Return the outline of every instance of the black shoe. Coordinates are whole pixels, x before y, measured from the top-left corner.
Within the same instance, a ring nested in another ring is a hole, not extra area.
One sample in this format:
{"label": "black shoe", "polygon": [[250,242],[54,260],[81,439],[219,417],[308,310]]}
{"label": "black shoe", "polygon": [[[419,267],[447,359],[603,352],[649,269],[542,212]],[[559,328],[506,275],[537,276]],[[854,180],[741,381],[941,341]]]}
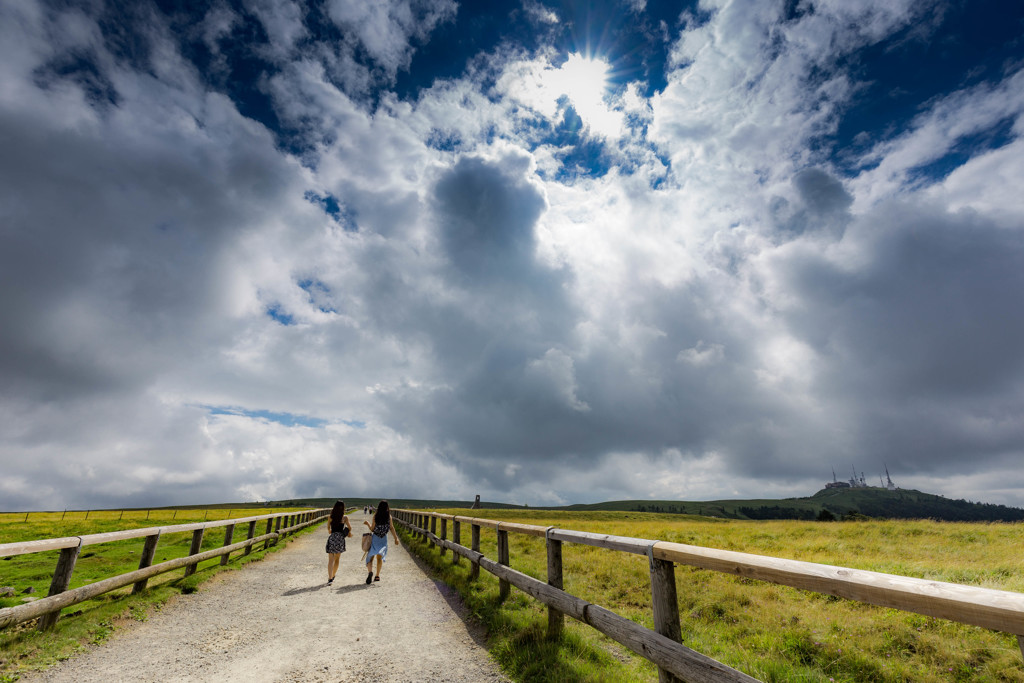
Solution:
{"label": "black shoe", "polygon": [[334,578],[329,578],[327,582],[327,585],[331,585],[333,582]]}
{"label": "black shoe", "polygon": [[379,575],[373,578],[374,581],[380,581],[380,579]]}
{"label": "black shoe", "polygon": [[365,583],[368,585],[372,582],[373,578],[373,573],[369,572],[366,579]]}

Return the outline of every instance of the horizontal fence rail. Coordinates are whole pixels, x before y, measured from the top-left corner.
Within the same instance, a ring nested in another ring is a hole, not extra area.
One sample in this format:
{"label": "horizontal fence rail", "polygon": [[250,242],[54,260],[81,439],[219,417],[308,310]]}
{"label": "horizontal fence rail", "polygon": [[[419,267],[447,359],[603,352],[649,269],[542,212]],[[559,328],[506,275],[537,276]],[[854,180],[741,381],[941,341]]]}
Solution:
{"label": "horizontal fence rail", "polygon": [[[392,510],[397,521],[414,535],[453,553],[453,562],[462,557],[469,559],[474,579],[480,566],[498,578],[500,597],[506,598],[511,584],[549,606],[549,634],[555,636],[561,629],[563,613],[589,625],[657,665],[660,683],[683,681],[695,683],[758,680],[683,646],[673,565],[678,564],[740,576],[991,629],[1016,635],[1024,655],[1024,594],[794,560],[646,539],[597,534],[565,529],[414,510]],[[562,591],[561,549],[561,543],[576,543],[649,557],[655,630],[648,629],[601,607]],[[546,539],[548,558],[548,579],[546,583],[509,568],[507,533],[511,532]],[[492,561],[479,551],[480,527],[497,531],[498,561]],[[471,525],[472,546],[468,548],[458,542],[462,525]],[[449,522],[454,530],[452,541],[446,537]]]}
{"label": "horizontal fence rail", "polygon": [[[320,523],[331,513],[329,508],[315,510],[272,514],[233,519],[136,529],[69,537],[0,544],[0,558],[54,550],[61,550],[47,597],[26,604],[0,609],[0,629],[40,617],[40,629],[48,629],[55,625],[62,609],[134,583],[133,594],[145,589],[148,579],[163,573],[184,567],[186,576],[194,574],[198,563],[220,556],[222,565],[227,564],[231,552],[242,551],[248,556],[255,545],[263,543],[264,550],[282,538],[309,526]],[[83,546],[138,538],[146,538],[138,570],[68,590],[77,559]],[[192,531],[192,544],[188,555],[157,564],[152,564],[160,536]],[[206,530],[225,526],[225,538],[222,546],[201,552],[201,543]],[[248,524],[246,541],[233,542],[234,529],[241,524]],[[257,523],[266,521],[264,532],[256,536]]]}

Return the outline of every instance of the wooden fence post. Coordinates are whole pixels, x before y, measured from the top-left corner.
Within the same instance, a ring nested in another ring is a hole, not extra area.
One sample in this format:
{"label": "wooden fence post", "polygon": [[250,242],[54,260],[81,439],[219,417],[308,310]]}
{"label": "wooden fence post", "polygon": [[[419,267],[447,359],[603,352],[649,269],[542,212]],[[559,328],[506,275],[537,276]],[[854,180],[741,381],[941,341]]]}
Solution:
{"label": "wooden fence post", "polygon": [[[52,579],[48,594],[49,597],[62,593],[68,589],[78,556],[81,549],[81,544],[75,547],[62,549]],[[60,616],[60,609],[42,616],[39,620],[39,631],[48,630],[54,627]]]}
{"label": "wooden fence post", "polygon": [[[251,540],[255,535],[255,530],[257,522],[254,520],[249,523],[247,538],[247,540]],[[252,548],[251,544],[245,547],[243,555],[250,555]]]}
{"label": "wooden fence post", "polygon": [[[441,520],[441,532],[440,536],[441,540],[447,540],[447,519],[443,518]],[[440,555],[443,557],[447,550],[447,549],[442,543],[440,550]]]}
{"label": "wooden fence post", "polygon": [[[232,544],[235,524],[226,525],[225,532],[225,536],[223,546],[227,546]],[[225,566],[228,564],[230,553],[226,553],[220,557],[220,566]]]}
{"label": "wooden fence post", "polygon": [[[281,527],[282,519],[281,515],[275,518],[274,532],[279,534]],[[273,541],[273,545],[277,545],[279,538],[275,538]]]}
{"label": "wooden fence post", "polygon": [[[562,542],[551,538],[546,533],[547,565],[547,581],[548,585],[558,589],[563,589]],[[547,635],[550,640],[557,640],[560,636],[564,626],[564,616],[562,612],[549,605],[548,610],[548,630]]]}
{"label": "wooden fence post", "polygon": [[[501,530],[499,522],[497,529],[497,541],[498,563],[508,567],[510,563],[508,537],[508,531]],[[499,579],[499,599],[503,601],[508,598],[510,591],[510,583],[504,579]]]}
{"label": "wooden fence post", "polygon": [[[437,518],[431,514],[430,521],[430,533],[436,536],[437,526]],[[434,540],[430,540],[431,547],[435,546]]]}
{"label": "wooden fence post", "polygon": [[[264,535],[270,534],[272,529],[273,519],[267,519]],[[272,539],[268,538],[264,541],[263,547],[263,551],[267,550]]]}
{"label": "wooden fence post", "polygon": [[[461,545],[460,521],[453,520],[453,524],[452,541],[456,544]],[[459,565],[461,557],[459,553],[453,551],[452,556],[452,561],[453,565]]]}
{"label": "wooden fence post", "polygon": [[[480,553],[480,525],[476,524],[471,524],[471,550],[477,553]],[[475,580],[479,579],[480,563],[475,561],[471,563],[471,568],[470,579]]]}
{"label": "wooden fence post", "polygon": [[[138,569],[143,569],[150,566],[154,558],[160,534],[158,533],[153,535],[147,536],[139,563]],[[142,592],[147,587],[148,579],[143,579],[133,584],[132,594],[136,594]]]}
{"label": "wooden fence post", "polygon": [[[194,531],[189,553],[190,556],[198,554],[200,551],[205,529],[200,528]],[[186,577],[194,574],[197,570],[197,563],[186,565],[185,572]]]}
{"label": "wooden fence post", "polygon": [[[652,600],[655,632],[667,637],[676,642],[681,643],[681,630],[676,586],[674,574],[674,567],[673,562],[657,559],[649,553],[652,594]],[[659,683],[683,683],[682,679],[678,678],[670,672],[659,667]]]}

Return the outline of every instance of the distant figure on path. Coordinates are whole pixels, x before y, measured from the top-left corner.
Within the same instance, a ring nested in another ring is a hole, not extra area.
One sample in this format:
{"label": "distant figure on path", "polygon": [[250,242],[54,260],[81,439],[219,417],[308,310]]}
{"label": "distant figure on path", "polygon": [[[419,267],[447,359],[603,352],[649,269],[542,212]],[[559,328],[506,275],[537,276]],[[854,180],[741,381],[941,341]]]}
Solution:
{"label": "distant figure on path", "polygon": [[[367,556],[366,566],[368,574],[365,583],[369,584],[373,581],[379,581],[382,565],[386,558],[388,548],[387,533],[391,533],[397,546],[400,544],[393,525],[387,500],[381,500],[377,506],[373,519],[373,525],[364,520],[364,524],[372,531],[371,546]],[[376,555],[376,577],[372,570],[372,562]]]}
{"label": "distant figure on path", "polygon": [[326,551],[328,555],[328,585],[333,583],[340,561],[340,554],[346,550],[346,538],[352,536],[352,531],[348,518],[345,514],[345,503],[339,500],[334,504],[328,520],[328,529],[329,535],[326,546]]}

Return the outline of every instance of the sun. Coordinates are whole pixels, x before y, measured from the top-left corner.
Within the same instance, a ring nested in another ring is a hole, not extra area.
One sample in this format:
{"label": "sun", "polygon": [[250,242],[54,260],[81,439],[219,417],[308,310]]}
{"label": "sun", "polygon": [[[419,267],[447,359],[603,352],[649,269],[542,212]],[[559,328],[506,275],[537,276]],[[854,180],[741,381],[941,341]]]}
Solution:
{"label": "sun", "polygon": [[621,114],[611,111],[605,99],[610,89],[610,66],[608,62],[599,58],[585,56],[579,53],[570,53],[566,61],[560,67],[549,71],[547,85],[557,97],[566,97],[573,108],[583,121],[590,127],[591,131],[604,136],[616,135],[621,126]]}
{"label": "sun", "polygon": [[558,71],[558,80],[563,92],[581,115],[586,113],[582,110],[592,111],[596,108],[604,109],[604,97],[608,89],[609,75],[609,64],[601,59],[585,57],[578,53],[571,53]]}

